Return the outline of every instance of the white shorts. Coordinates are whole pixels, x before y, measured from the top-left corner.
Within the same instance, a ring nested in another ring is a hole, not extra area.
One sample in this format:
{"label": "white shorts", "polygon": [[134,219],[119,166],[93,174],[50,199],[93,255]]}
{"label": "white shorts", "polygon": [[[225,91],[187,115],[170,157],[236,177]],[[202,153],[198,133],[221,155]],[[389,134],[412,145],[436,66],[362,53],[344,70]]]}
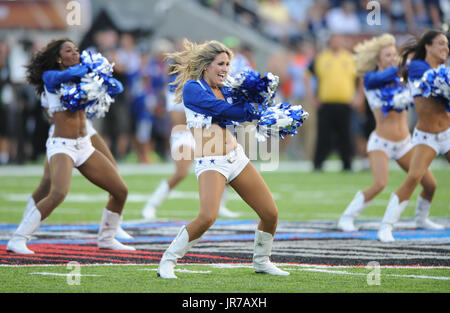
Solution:
{"label": "white shorts", "polygon": [[75,139],[63,138],[59,137],[49,138],[46,144],[48,161],[50,162],[52,156],[60,153],[65,154],[72,158],[74,163],[74,167],[79,167],[94,153],[95,149],[91,142],[90,136],[86,136]]}
{"label": "white shorts", "polygon": [[413,146],[420,145],[418,144],[423,144],[428,146],[435,150],[437,154],[446,154],[450,149],[450,127],[446,130],[439,133],[430,133],[421,131],[415,128],[413,133],[412,142]]}
{"label": "white shorts", "polygon": [[179,149],[182,146],[186,146],[190,148],[190,149],[194,151],[195,149],[195,141],[191,131],[187,130],[186,131],[174,132],[172,133],[170,138],[171,154],[173,159],[176,160],[186,159],[186,157],[192,158],[191,157],[191,153],[189,150],[189,153],[185,152],[180,152]]}
{"label": "white shorts", "polygon": [[376,150],[380,150],[386,153],[388,158],[396,160],[404,156],[413,147],[411,143],[411,137],[410,135],[402,141],[393,141],[387,140],[382,137],[378,136],[373,130],[367,144],[367,153]]}
{"label": "white shorts", "polygon": [[[86,128],[87,134],[90,138],[91,137],[96,134],[97,134],[97,132],[93,126],[92,123],[92,121],[88,119],[86,119]],[[52,137],[54,132],[55,125],[53,124],[52,124],[49,129],[49,132],[48,137]]]}
{"label": "white shorts", "polygon": [[237,148],[226,155],[222,156],[207,156],[199,158],[195,158],[195,172],[198,179],[201,174],[206,171],[211,170],[216,171],[220,173],[226,178],[226,182],[229,183],[238,176],[248,163],[249,161],[248,157],[245,154],[241,145],[239,144]]}

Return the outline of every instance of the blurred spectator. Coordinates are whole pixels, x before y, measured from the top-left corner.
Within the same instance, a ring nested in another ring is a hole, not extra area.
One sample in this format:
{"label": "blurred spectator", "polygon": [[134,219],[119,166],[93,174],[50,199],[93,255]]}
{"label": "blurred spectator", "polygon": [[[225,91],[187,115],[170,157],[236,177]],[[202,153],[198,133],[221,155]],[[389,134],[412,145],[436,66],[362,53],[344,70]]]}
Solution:
{"label": "blurred spectator", "polygon": [[0,43],[0,166],[9,163],[10,151],[10,128],[11,128],[9,116],[10,107],[12,104],[13,98],[12,89],[9,83],[9,73],[7,57],[8,57],[9,48],[7,43],[5,40],[1,40]]}
{"label": "blurred spectator", "polygon": [[114,103],[112,104],[108,113],[102,121],[102,134],[116,160],[120,161],[124,159],[128,151],[130,143],[131,126],[130,111],[130,95],[133,91],[133,86],[135,78],[140,67],[141,57],[136,45],[134,37],[130,34],[121,34],[120,39],[118,34],[115,30],[110,29],[99,32],[95,37],[97,46],[99,50],[106,58],[115,63],[114,70],[114,77],[123,83],[125,92],[116,97]]}
{"label": "blurred spectator", "polygon": [[169,147],[169,142],[171,127],[170,117],[165,108],[165,91],[168,82],[167,71],[167,65],[164,58],[166,53],[173,51],[173,44],[169,41],[165,39],[158,39],[152,44],[152,48],[150,52],[144,54],[143,63],[140,73],[139,90],[133,102],[133,116],[135,120],[136,127],[135,134],[139,162],[144,163],[149,163],[153,161],[148,153],[153,150],[164,160],[168,159]]}
{"label": "blurred spectator", "polygon": [[222,41],[227,47],[231,49],[233,53],[233,57],[231,61],[230,66],[229,75],[233,76],[239,73],[249,69],[255,69],[251,64],[249,60],[246,55],[244,55],[242,47],[240,41],[237,37],[233,36],[226,36]]}
{"label": "blurred spectator", "polygon": [[[441,1],[439,0],[423,0],[425,5],[426,11],[427,11],[430,22],[432,28],[440,28],[442,25],[444,18],[444,14],[441,5]],[[450,6],[450,4],[447,0],[446,2],[447,10]]]}
{"label": "blurred spectator", "polygon": [[431,27],[430,19],[424,3],[422,0],[413,0],[413,4],[414,16],[415,24],[419,25],[423,25],[427,27],[427,28]]}
{"label": "blurred spectator", "polygon": [[301,39],[302,34],[304,34],[307,30],[308,25],[307,24],[307,13],[309,9],[313,4],[314,0],[304,0],[300,1],[294,0],[282,0],[283,4],[287,10],[289,14],[290,19],[289,24],[289,40],[297,40]]}
{"label": "blurred spectator", "polygon": [[392,27],[391,32],[413,32],[415,27],[414,24],[414,12],[411,0],[390,0],[389,8],[388,12],[390,13],[390,18]]}
{"label": "blurred spectator", "polygon": [[[443,13],[440,7],[440,0],[413,0],[413,6],[415,21],[415,25],[419,25],[423,28],[434,28],[439,29],[442,25]],[[422,29],[416,29],[416,31],[421,32],[424,30]]]}
{"label": "blurred spectator", "polygon": [[359,18],[357,12],[357,8],[354,1],[343,1],[339,7],[332,8],[326,15],[327,27],[335,33],[353,34],[357,34],[361,32],[361,27]]}
{"label": "blurred spectator", "polygon": [[288,38],[286,37],[289,32],[289,28],[290,16],[288,11],[281,0],[261,0],[259,3],[258,14],[261,19],[261,25],[263,32],[273,39],[280,42],[286,42]]}
{"label": "blurred spectator", "polygon": [[[291,83],[288,73],[288,67],[290,59],[291,51],[286,49],[285,49],[272,53],[269,59],[265,68],[266,71],[270,72],[279,77],[279,89],[273,102],[277,103],[286,101],[289,96]],[[285,139],[280,141],[279,151],[280,153],[280,159],[284,159],[288,157],[287,152],[290,137],[288,135]]]}
{"label": "blurred spectator", "polygon": [[235,15],[234,20],[243,25],[254,28],[259,29],[260,25],[260,19],[257,14],[258,8],[258,0],[233,0],[234,5],[233,6]]}
{"label": "blurred spectator", "polygon": [[244,44],[242,44],[241,47],[240,51],[245,57],[249,63],[249,65],[252,69],[256,69],[257,67],[256,63],[254,59],[254,53],[253,49],[250,45]]}
{"label": "blurred spectator", "polygon": [[327,25],[325,17],[325,13],[328,8],[328,2],[322,0],[320,1],[315,1],[309,9],[307,15],[307,25],[309,33],[314,36],[320,37],[323,33],[327,31]]}
{"label": "blurred spectator", "polygon": [[332,34],[329,39],[327,48],[319,53],[309,67],[309,71],[317,78],[317,96],[311,87],[307,91],[309,102],[315,104],[318,108],[318,117],[317,139],[314,160],[314,170],[321,170],[323,163],[327,158],[334,147],[336,147],[343,164],[343,170],[351,170],[352,152],[352,146],[350,129],[351,121],[352,107],[351,106],[356,94],[356,81],[355,64],[349,51],[343,49],[346,40],[344,36],[337,34]]}
{"label": "blurred spectator", "polygon": [[[297,105],[299,104],[303,106],[306,111],[310,113],[310,117],[308,118],[308,122],[303,124],[301,132],[301,136],[297,136],[292,138],[295,158],[298,159],[308,159],[312,160],[314,151],[313,145],[316,137],[315,116],[315,107],[307,101],[307,96],[305,86],[311,87],[316,91],[316,83],[314,78],[305,75],[309,65],[314,58],[316,54],[315,46],[313,42],[306,40],[298,40],[294,45],[287,69],[287,77],[290,85],[288,90],[285,90],[285,94],[289,100],[290,103]],[[306,85],[304,79],[308,80]],[[299,148],[298,144],[302,145]]]}
{"label": "blurred spectator", "polygon": [[13,100],[10,107],[9,116],[11,122],[10,126],[14,126],[10,131],[11,137],[10,154],[10,158],[17,163],[22,164],[33,154],[31,143],[31,138],[34,131],[35,121],[31,113],[38,104],[37,98],[34,91],[33,87],[26,83],[26,66],[29,60],[33,46],[33,42],[25,37],[19,39],[12,37],[10,41],[9,68],[9,77],[13,91]]}

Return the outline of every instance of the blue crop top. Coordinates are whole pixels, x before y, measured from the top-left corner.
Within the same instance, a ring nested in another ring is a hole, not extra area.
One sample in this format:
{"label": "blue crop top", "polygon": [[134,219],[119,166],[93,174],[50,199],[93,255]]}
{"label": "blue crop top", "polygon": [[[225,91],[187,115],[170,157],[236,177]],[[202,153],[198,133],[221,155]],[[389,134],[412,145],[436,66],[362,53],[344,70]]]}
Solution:
{"label": "blue crop top", "polygon": [[183,101],[185,108],[187,128],[207,126],[208,127],[213,123],[217,123],[222,127],[239,122],[251,121],[259,118],[259,115],[251,104],[242,102],[235,103],[230,95],[227,88],[223,87],[221,89],[223,95],[226,100],[216,98],[212,90],[203,78],[198,80],[190,80],[183,86]]}

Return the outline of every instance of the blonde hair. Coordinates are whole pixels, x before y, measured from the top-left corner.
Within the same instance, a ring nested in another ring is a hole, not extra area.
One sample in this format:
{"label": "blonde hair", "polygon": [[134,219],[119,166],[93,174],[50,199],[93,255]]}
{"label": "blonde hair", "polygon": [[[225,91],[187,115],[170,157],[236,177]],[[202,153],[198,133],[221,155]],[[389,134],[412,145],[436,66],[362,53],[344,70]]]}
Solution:
{"label": "blonde hair", "polygon": [[366,72],[376,70],[379,58],[380,52],[383,48],[396,45],[396,41],[394,36],[386,33],[379,36],[362,42],[358,44],[354,47],[354,58],[356,65],[356,71],[358,76],[362,77]]}
{"label": "blonde hair", "polygon": [[212,63],[216,56],[222,53],[226,53],[231,61],[233,55],[232,51],[223,44],[214,40],[205,42],[201,44],[197,44],[185,39],[183,43],[184,47],[184,50],[179,52],[171,53],[166,54],[166,59],[172,62],[169,67],[169,75],[178,75],[173,84],[177,86],[175,93],[176,96],[175,101],[181,104],[182,100],[182,90],[185,83],[189,80],[194,79],[196,80],[202,78],[204,71],[208,65]]}

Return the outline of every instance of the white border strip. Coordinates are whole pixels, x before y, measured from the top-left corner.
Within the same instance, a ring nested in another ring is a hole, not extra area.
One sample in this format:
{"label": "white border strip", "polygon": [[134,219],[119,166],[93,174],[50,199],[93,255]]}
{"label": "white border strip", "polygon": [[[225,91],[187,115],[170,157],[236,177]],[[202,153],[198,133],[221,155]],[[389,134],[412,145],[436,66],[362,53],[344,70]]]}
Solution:
{"label": "white border strip", "polygon": [[[119,171],[121,175],[165,175],[173,173],[175,166],[174,162],[168,162],[166,163],[144,164],[118,164]],[[33,176],[41,176],[43,173],[43,164],[37,165],[8,165],[0,167],[0,176],[14,176],[18,177]],[[288,173],[311,172],[313,169],[313,165],[311,161],[300,161],[280,161],[274,173]],[[341,171],[342,166],[340,160],[327,160],[324,164],[324,171],[334,172]],[[431,169],[438,170],[449,170],[448,164],[446,160],[438,158],[434,160],[430,167]],[[363,168],[361,160],[353,160],[353,167],[355,172],[360,170]],[[402,170],[394,161],[390,160],[389,165],[389,170]],[[254,161],[254,163],[257,168],[266,163]],[[77,169],[73,169],[73,175],[81,175]],[[193,167],[191,168],[189,173],[194,173]]]}
{"label": "white border strip", "polygon": [[[304,264],[282,263],[273,263],[279,266],[290,266],[294,267],[315,268],[344,268],[366,268],[366,265],[337,265],[315,264]],[[211,266],[219,268],[251,268],[253,263],[211,263],[207,264],[191,263],[179,263],[178,266]],[[386,269],[449,269],[450,271],[450,266],[428,266],[406,265],[380,265],[379,268],[381,269],[385,268]],[[133,263],[125,264],[105,263],[103,264],[79,264],[82,266],[149,266],[156,266],[159,264],[135,264]],[[19,265],[0,264],[0,267],[48,267],[65,266],[68,264],[41,264]]]}

